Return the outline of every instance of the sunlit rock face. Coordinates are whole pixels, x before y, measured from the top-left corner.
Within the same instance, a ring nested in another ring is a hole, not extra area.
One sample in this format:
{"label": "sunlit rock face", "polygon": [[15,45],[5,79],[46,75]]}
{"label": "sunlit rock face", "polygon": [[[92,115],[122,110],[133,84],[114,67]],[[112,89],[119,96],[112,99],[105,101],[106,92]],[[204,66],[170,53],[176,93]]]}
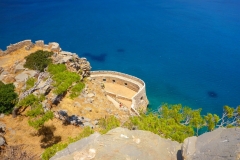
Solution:
{"label": "sunlit rock face", "polygon": [[181,158],[181,144],[177,142],[162,138],[157,135],[147,131],[135,130],[131,131],[125,128],[120,128],[120,127],[110,131],[104,135],[100,135],[97,133],[94,134],[77,142],[71,144],[65,149],[57,153],[51,160],[73,160],[77,159],[88,160],[92,159],[97,160],[111,160],[115,159],[122,160],[130,160],[134,159],[145,160],[166,160],[170,159],[172,160],[176,160]]}
{"label": "sunlit rock face", "polygon": [[182,152],[184,160],[215,160],[236,160],[240,159],[240,128],[228,128],[230,129],[223,128],[219,128],[215,130],[214,131],[203,134],[202,135],[198,137],[194,137],[186,138],[184,141],[182,148]]}

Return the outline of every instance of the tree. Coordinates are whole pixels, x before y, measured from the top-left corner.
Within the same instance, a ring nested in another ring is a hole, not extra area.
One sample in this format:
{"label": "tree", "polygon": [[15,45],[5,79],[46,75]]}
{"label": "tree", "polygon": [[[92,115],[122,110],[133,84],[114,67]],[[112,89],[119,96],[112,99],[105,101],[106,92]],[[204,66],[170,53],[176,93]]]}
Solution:
{"label": "tree", "polygon": [[17,97],[18,97],[17,93],[14,92],[15,87],[14,86],[11,82],[11,84],[4,84],[1,80],[0,83],[0,113],[11,113],[11,112],[17,101]]}
{"label": "tree", "polygon": [[240,127],[240,105],[235,108],[235,109],[231,107],[230,107],[227,105],[226,104],[223,108],[223,114],[221,118],[221,120],[219,117],[218,121],[220,124],[216,126],[221,127]]}
{"label": "tree", "polygon": [[24,65],[24,67],[34,70],[39,70],[37,71],[43,72],[44,70],[52,61],[49,57],[53,55],[53,52],[43,51],[44,50],[39,50],[31,54],[26,57],[25,56],[26,62]]}
{"label": "tree", "polygon": [[[186,138],[194,135],[194,134],[198,135],[198,130],[203,127],[204,121],[204,120],[200,113],[201,113],[201,109],[194,110],[188,107],[182,107],[182,105],[181,104],[177,104],[173,105],[164,104],[159,108],[158,112],[151,112],[147,114],[141,113],[141,116],[139,116],[131,117],[129,121],[124,125],[131,129],[136,129],[147,130],[159,135],[165,138],[169,138],[176,141],[181,142]],[[196,134],[195,132],[196,129]]]}
{"label": "tree", "polygon": [[[80,75],[76,74],[78,73],[68,71],[66,68],[67,67],[63,64],[50,64],[48,68],[48,72],[52,75],[52,79],[54,80],[53,86],[55,87],[54,90],[54,94],[55,92],[58,96],[59,95],[64,93],[73,85],[71,84],[78,83],[75,88],[74,86],[73,89],[72,93],[75,94],[80,93],[84,86],[85,85],[81,82],[80,81]],[[73,97],[77,95],[71,95]]]}
{"label": "tree", "polygon": [[30,107],[31,109],[27,111],[26,116],[30,117],[29,118],[28,122],[30,126],[31,126],[37,130],[44,126],[44,123],[51,119],[53,119],[53,112],[49,111],[44,112],[41,102],[44,98],[44,96],[40,96],[38,97],[32,94],[30,94],[19,102],[18,102],[17,106],[18,108],[23,107]]}

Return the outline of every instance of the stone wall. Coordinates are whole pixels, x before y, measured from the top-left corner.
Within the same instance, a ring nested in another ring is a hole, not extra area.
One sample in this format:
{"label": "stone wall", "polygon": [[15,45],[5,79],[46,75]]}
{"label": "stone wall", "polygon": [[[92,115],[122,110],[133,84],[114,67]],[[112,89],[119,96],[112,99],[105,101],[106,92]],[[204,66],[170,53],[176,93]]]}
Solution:
{"label": "stone wall", "polygon": [[91,72],[91,76],[93,79],[97,79],[96,78],[104,83],[105,82],[109,82],[118,84],[123,85],[128,88],[136,92],[138,92],[133,96],[132,100],[132,104],[131,108],[133,108],[139,111],[140,110],[141,110],[145,111],[149,102],[148,101],[146,94],[145,83],[140,79],[136,77],[126,74],[118,72],[112,71],[93,71]]}
{"label": "stone wall", "polygon": [[8,54],[21,48],[25,46],[31,45],[32,44],[31,40],[23,40],[25,41],[21,41],[17,43],[9,45],[5,51],[0,50],[0,56],[3,56]]}
{"label": "stone wall", "polygon": [[[21,41],[17,43],[9,45],[5,51],[4,51],[0,49],[0,57],[11,53],[12,52],[22,48],[28,46],[28,47],[34,44],[31,40],[23,40],[25,41]],[[41,47],[43,49],[48,49],[54,52],[60,53],[61,49],[58,43],[54,42],[52,42],[47,45],[45,45],[43,40],[37,40],[39,41],[35,41],[35,46]]]}

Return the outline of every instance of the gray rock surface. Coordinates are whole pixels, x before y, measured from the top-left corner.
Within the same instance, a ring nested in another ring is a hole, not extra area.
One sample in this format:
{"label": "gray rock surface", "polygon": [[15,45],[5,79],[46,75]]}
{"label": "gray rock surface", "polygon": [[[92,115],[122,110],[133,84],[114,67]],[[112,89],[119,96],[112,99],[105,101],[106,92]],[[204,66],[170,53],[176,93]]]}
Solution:
{"label": "gray rock surface", "polygon": [[24,73],[28,75],[30,76],[28,77],[34,77],[38,72],[34,70],[29,70],[21,72]]}
{"label": "gray rock surface", "polygon": [[95,133],[93,134],[88,137],[82,139],[76,142],[71,144],[65,149],[56,153],[52,158],[49,159],[52,160],[62,159],[62,157],[68,158],[66,157],[71,156],[71,154],[77,151],[84,149],[85,147],[86,146],[94,142],[100,135],[99,133]]}
{"label": "gray rock surface", "polygon": [[179,155],[181,146],[178,142],[174,142],[170,140],[164,139],[155,134],[147,131],[135,130],[131,131],[127,129],[118,127],[110,131],[104,135],[92,135],[86,139],[81,140],[71,144],[67,148],[62,151],[58,152],[55,156],[50,159],[53,160],[88,160],[92,159],[97,160],[158,160],[178,160],[182,157]]}
{"label": "gray rock surface", "polygon": [[22,73],[18,74],[15,78],[17,82],[25,82],[28,78],[29,76],[25,73]]}
{"label": "gray rock surface", "polygon": [[0,146],[5,145],[3,144],[7,144],[6,143],[5,139],[1,136],[0,137]]}
{"label": "gray rock surface", "polygon": [[0,122],[0,134],[3,133],[5,133],[6,129],[6,125],[4,123]]}
{"label": "gray rock surface", "polygon": [[239,160],[240,158],[240,128],[232,128],[228,129],[224,128],[219,128],[211,132],[206,133],[200,136],[196,139],[194,137],[186,138],[184,142],[182,148],[183,158],[189,160]]}
{"label": "gray rock surface", "polygon": [[20,63],[18,64],[17,64],[15,68],[14,73],[18,73],[25,70],[26,69],[22,66],[24,65]]}

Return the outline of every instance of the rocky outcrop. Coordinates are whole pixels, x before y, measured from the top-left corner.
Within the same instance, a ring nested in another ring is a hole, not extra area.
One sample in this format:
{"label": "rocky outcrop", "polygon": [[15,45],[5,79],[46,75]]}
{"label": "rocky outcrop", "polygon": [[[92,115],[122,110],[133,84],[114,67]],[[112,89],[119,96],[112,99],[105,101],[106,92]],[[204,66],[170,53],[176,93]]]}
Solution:
{"label": "rocky outcrop", "polygon": [[87,60],[86,58],[80,58],[74,53],[69,52],[65,51],[61,51],[59,54],[55,54],[53,57],[53,59],[54,63],[59,64],[66,64],[67,67],[69,71],[76,72],[82,75],[82,77],[86,77],[90,75],[90,72],[91,68],[90,64]]}
{"label": "rocky outcrop", "polygon": [[201,136],[197,137],[192,137],[185,139],[183,144],[182,147],[182,151],[183,159],[186,160],[239,160],[240,158],[240,128],[233,128],[229,129],[223,128],[219,128],[215,130],[214,131],[203,134]]}
{"label": "rocky outcrop", "polygon": [[142,160],[177,160],[181,159],[180,148],[181,150],[181,144],[177,142],[174,142],[170,140],[161,138],[157,135],[147,131],[135,130],[131,131],[125,128],[119,128],[121,127],[110,130],[107,134],[103,135],[96,133],[88,137],[76,142],[71,144],[65,149],[59,152],[57,152],[55,156],[50,159],[53,160],[73,160],[77,159],[88,160],[92,159],[97,160],[111,160],[115,159],[120,160],[131,160],[135,159]]}
{"label": "rocky outcrop", "polygon": [[135,130],[131,131],[127,129],[118,127],[114,129],[103,135],[96,133],[88,137],[71,144],[65,149],[59,152],[57,152],[55,156],[50,159],[53,160],[76,160],[74,159],[89,160],[93,159],[96,160],[110,160],[114,159],[123,160],[130,160],[134,159],[143,160],[157,160],[205,160],[240,160],[240,128],[233,128],[229,129],[223,128],[219,128],[211,132],[206,133],[198,137],[194,136],[185,139],[183,144],[166,139],[162,138],[157,135],[147,131]]}

